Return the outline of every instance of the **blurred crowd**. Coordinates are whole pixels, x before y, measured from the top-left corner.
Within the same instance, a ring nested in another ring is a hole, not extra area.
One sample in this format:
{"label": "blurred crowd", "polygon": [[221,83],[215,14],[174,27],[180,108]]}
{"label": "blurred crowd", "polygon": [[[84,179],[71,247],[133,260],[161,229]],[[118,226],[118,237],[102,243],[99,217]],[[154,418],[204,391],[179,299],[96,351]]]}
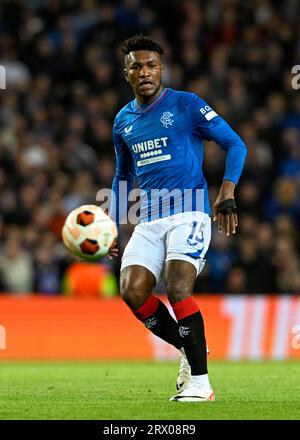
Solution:
{"label": "blurred crowd", "polygon": [[[66,215],[79,205],[96,202],[96,194],[99,189],[111,186],[115,169],[114,150],[112,142],[112,122],[118,110],[132,98],[132,92],[123,77],[123,65],[119,50],[122,40],[140,31],[148,34],[165,46],[165,84],[170,87],[195,92],[209,103],[243,138],[248,148],[246,166],[237,191],[239,214],[238,235],[230,239],[218,233],[215,226],[204,272],[198,279],[194,290],[200,292],[256,293],[269,292],[287,293],[300,291],[300,91],[292,88],[292,66],[300,64],[300,3],[296,0],[255,0],[251,1],[231,0],[147,0],[100,1],[92,0],[42,0],[5,1],[0,2],[0,64],[6,68],[6,90],[0,90],[0,290],[23,293],[35,291],[47,294],[58,294],[64,291],[64,279],[67,269],[74,261],[61,242],[61,229]],[[211,141],[205,145],[204,168],[213,202],[222,181],[225,153]],[[131,227],[122,227],[119,243],[121,253],[132,231]],[[111,262],[105,259],[100,262],[118,275],[120,260]]]}

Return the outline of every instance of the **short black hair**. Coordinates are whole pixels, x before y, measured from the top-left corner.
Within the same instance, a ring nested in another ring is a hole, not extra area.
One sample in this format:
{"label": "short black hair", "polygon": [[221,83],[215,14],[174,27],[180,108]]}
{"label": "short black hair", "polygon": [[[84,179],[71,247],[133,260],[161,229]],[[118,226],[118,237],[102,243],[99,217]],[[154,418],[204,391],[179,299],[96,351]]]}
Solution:
{"label": "short black hair", "polygon": [[139,34],[125,40],[122,44],[121,48],[121,52],[123,56],[127,55],[131,52],[133,51],[144,50],[154,51],[160,54],[160,55],[164,55],[164,51],[163,47],[159,43],[155,41],[149,36],[141,34]]}

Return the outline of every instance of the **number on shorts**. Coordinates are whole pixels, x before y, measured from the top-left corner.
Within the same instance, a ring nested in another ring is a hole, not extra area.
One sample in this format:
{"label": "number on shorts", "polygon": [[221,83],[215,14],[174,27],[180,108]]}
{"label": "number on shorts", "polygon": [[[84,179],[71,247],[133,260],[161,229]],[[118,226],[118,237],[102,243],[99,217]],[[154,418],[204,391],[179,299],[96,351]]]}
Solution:
{"label": "number on shorts", "polygon": [[195,246],[199,244],[203,244],[204,242],[204,230],[203,232],[204,227],[203,223],[198,223],[200,222],[193,221],[192,225],[192,229],[190,234],[187,240],[188,244],[192,246]]}

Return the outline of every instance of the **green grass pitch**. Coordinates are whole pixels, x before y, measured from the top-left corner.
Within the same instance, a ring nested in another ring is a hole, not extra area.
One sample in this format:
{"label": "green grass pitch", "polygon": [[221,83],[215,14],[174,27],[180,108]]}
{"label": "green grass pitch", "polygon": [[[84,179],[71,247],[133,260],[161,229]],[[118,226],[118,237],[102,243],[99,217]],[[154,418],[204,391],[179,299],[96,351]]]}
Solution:
{"label": "green grass pitch", "polygon": [[173,362],[57,362],[50,363],[40,362],[0,362],[0,419],[67,419],[71,420],[82,419],[115,420],[121,419],[134,420],[163,420],[172,419],[176,420],[213,419],[300,419],[300,362],[295,361],[283,362],[227,362],[211,361],[209,365],[211,378],[216,396],[216,402],[194,403],[169,402],[169,398],[175,393],[175,380],[177,376],[178,364]]}

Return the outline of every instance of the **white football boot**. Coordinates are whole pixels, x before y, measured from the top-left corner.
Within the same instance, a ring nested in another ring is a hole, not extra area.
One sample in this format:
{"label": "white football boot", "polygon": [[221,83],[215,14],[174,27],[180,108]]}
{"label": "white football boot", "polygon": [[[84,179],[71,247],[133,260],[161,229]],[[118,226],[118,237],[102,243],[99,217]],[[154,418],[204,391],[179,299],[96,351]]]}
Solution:
{"label": "white football boot", "polygon": [[[186,388],[189,381],[191,377],[191,369],[185,354],[185,352],[183,348],[179,350],[181,354],[180,357],[180,363],[178,376],[176,382],[176,390],[178,391],[182,391]],[[209,348],[207,346],[207,354],[211,353],[210,352]]]}
{"label": "white football boot", "polygon": [[180,357],[180,363],[178,376],[176,382],[176,389],[177,391],[181,391],[185,389],[190,379],[191,375],[191,369],[187,359],[183,348],[179,350],[181,354]]}
{"label": "white football boot", "polygon": [[200,385],[199,383],[193,382],[191,379],[187,384],[185,389],[181,391],[176,395],[170,398],[170,401],[185,402],[201,402],[214,401],[215,397],[213,389],[209,387]]}

